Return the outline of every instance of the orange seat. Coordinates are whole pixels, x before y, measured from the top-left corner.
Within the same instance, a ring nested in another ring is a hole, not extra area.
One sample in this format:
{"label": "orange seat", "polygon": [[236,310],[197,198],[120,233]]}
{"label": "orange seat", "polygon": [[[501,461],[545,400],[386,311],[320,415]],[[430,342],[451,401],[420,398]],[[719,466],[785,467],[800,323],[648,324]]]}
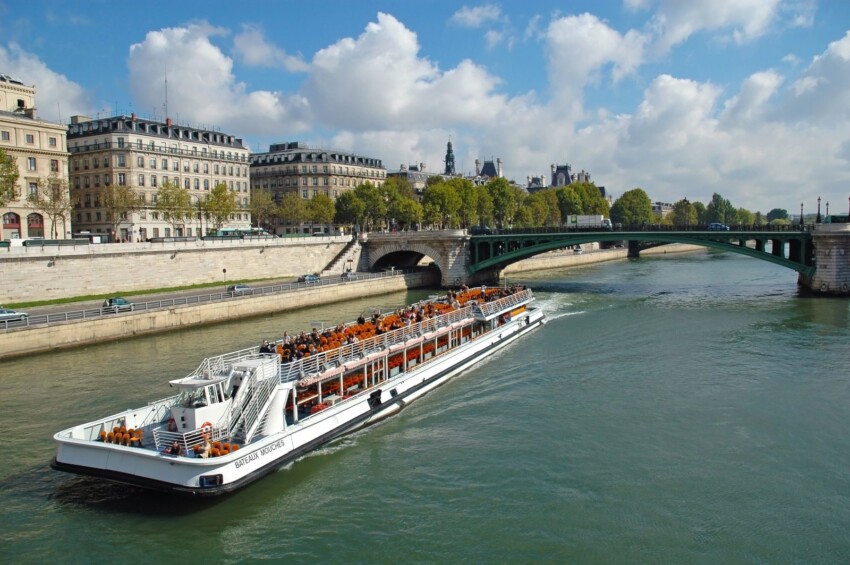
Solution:
{"label": "orange seat", "polygon": [[107,432],[104,430],[102,430],[99,435],[100,441],[105,442],[107,441]]}
{"label": "orange seat", "polygon": [[237,444],[232,444],[231,447],[231,452],[239,450],[239,445]]}

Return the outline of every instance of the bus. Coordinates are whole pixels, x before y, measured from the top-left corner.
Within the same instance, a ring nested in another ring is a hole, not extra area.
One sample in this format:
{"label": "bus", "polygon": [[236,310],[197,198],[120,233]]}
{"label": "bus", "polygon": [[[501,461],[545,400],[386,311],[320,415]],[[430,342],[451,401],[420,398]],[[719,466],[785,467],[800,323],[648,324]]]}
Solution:
{"label": "bus", "polygon": [[257,227],[241,227],[239,228],[222,228],[216,231],[214,235],[217,237],[236,237],[240,238],[251,237],[275,237],[271,234],[270,234],[264,229]]}

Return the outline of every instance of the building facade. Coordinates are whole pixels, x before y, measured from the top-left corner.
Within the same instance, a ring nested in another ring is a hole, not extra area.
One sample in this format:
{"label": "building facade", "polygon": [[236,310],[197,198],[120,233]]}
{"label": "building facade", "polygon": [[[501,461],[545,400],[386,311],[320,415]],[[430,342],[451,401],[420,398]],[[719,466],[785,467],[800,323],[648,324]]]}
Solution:
{"label": "building facade", "polygon": [[[62,239],[70,237],[70,212],[58,210],[62,202],[69,203],[68,184],[68,158],[65,126],[37,119],[35,103],[36,93],[35,86],[28,86],[5,75],[0,75],[0,147],[17,162],[19,173],[18,181],[13,194],[3,210],[1,239],[55,238]],[[50,198],[53,203],[52,212],[35,207],[26,197],[48,190],[56,191]]]}
{"label": "building facade", "polygon": [[[388,176],[381,160],[340,151],[309,147],[301,142],[286,142],[271,145],[268,152],[252,154],[250,158],[252,190],[267,190],[278,205],[286,193],[295,193],[306,201],[321,194],[335,200],[343,192],[354,189],[359,184],[368,182],[376,186],[382,186]],[[278,224],[275,228],[276,233],[303,233],[311,227],[303,225],[288,225]]]}
{"label": "building facade", "polygon": [[[221,132],[173,124],[170,118],[163,122],[138,118],[133,114],[97,119],[75,116],[68,127],[69,171],[70,189],[76,200],[72,221],[74,231],[106,235],[113,241],[144,241],[151,238],[204,236],[213,230],[210,220],[200,211],[203,201],[217,185],[224,184],[236,197],[236,211],[223,227],[250,227],[250,193],[249,152],[241,139]],[[193,208],[200,210],[176,226],[164,221],[156,210],[158,188],[168,181],[189,192]],[[105,193],[111,185],[130,187],[142,200],[142,208],[121,218],[116,228],[106,203]]]}

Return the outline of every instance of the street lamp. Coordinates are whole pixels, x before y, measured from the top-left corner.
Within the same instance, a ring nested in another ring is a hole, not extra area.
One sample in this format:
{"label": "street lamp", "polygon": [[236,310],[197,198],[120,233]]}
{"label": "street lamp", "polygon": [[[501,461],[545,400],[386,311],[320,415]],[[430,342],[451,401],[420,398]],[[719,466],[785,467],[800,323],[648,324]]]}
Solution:
{"label": "street lamp", "polygon": [[827,200],[826,205],[825,216],[829,217],[829,203]]}
{"label": "street lamp", "polygon": [[819,196],[817,199],[818,206],[816,218],[816,224],[820,224],[822,219],[820,209],[821,203],[821,199]]}
{"label": "street lamp", "polygon": [[227,271],[226,268],[223,268],[222,270],[224,282],[225,287],[226,289],[226,275]]}
{"label": "street lamp", "polygon": [[800,222],[800,224],[801,228],[804,224],[803,215],[803,203],[801,203]]}

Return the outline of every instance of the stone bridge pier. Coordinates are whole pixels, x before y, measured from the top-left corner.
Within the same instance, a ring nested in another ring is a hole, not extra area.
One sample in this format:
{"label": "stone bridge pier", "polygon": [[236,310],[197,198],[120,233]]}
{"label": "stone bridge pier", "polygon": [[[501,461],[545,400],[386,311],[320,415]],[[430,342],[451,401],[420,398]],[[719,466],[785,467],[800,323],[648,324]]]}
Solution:
{"label": "stone bridge pier", "polygon": [[850,295],[850,223],[836,223],[832,224],[816,224],[812,230],[814,253],[815,272],[810,277],[800,273],[799,284],[813,292],[824,295],[845,296]]}
{"label": "stone bridge pier", "polygon": [[392,268],[409,268],[421,265],[426,255],[433,262],[433,266],[440,271],[440,284],[445,287],[454,287],[464,284],[477,284],[483,277],[479,274],[473,277],[468,273],[470,239],[465,230],[441,230],[437,231],[414,231],[391,233],[363,233],[360,238],[362,249],[359,269],[371,271]]}

